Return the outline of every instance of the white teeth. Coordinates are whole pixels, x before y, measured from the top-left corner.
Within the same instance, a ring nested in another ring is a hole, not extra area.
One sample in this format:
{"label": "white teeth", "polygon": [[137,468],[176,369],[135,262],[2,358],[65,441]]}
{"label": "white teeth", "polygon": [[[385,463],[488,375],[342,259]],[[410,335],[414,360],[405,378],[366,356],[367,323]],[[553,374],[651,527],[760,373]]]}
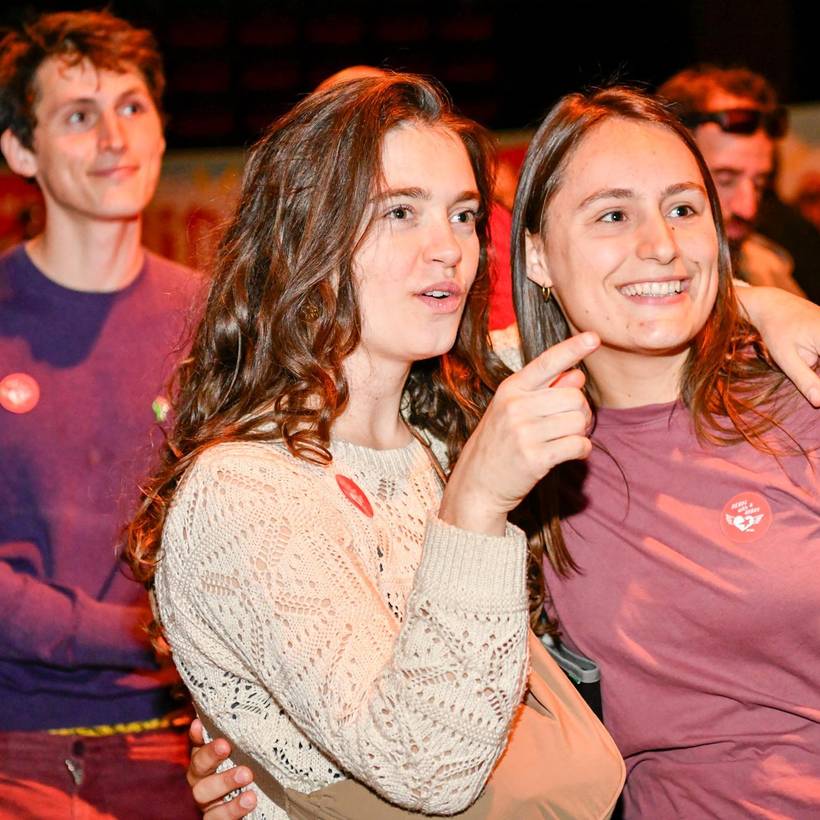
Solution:
{"label": "white teeth", "polygon": [[627,296],[665,296],[681,292],[682,288],[682,284],[680,280],[675,281],[653,282],[647,282],[630,284],[620,288],[621,292]]}
{"label": "white teeth", "polygon": [[449,297],[450,293],[446,291],[436,290],[431,290],[433,291],[428,291],[424,293],[424,295],[432,297],[439,299]]}

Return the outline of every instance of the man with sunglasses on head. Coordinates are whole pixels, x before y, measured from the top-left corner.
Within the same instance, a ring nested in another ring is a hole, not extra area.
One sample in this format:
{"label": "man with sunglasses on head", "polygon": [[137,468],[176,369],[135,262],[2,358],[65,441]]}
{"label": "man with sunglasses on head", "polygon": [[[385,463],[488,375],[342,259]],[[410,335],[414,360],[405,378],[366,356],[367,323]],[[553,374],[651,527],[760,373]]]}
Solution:
{"label": "man with sunglasses on head", "polygon": [[800,295],[805,295],[793,276],[793,261],[787,250],[758,232],[761,203],[774,171],[776,142],[788,131],[787,109],[779,105],[774,89],[764,77],[744,68],[723,69],[709,64],[683,70],[665,82],[658,90],[658,94],[676,105],[682,120],[690,129],[713,175],[718,191],[724,220],[733,256],[735,275],[751,284],[776,286]]}

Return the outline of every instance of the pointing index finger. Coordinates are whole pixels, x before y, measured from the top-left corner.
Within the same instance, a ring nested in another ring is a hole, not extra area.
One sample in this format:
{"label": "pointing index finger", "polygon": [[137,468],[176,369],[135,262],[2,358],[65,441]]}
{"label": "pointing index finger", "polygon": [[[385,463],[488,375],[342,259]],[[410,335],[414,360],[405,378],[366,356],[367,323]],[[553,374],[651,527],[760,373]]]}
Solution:
{"label": "pointing index finger", "polygon": [[525,388],[536,390],[550,385],[564,372],[574,367],[588,355],[600,346],[600,339],[595,333],[585,332],[575,336],[571,337],[549,348],[531,361],[518,373],[519,381]]}

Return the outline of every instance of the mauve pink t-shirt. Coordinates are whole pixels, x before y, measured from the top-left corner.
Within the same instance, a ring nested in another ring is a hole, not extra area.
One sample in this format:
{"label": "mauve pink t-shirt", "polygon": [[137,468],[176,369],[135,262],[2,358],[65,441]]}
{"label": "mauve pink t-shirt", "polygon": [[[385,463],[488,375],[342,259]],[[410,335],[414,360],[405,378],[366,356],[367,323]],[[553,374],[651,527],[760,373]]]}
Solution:
{"label": "mauve pink t-shirt", "polygon": [[[726,447],[701,446],[694,436],[688,411],[680,403],[600,412],[593,439],[607,450],[593,449],[580,495],[568,494],[564,535],[583,573],[559,581],[547,566],[547,583],[567,642],[600,663],[605,722],[626,760],[628,772],[624,801],[625,818],[820,818],[820,453],[774,459],[745,444]],[[820,412],[793,397],[785,426],[806,449],[820,446]]]}

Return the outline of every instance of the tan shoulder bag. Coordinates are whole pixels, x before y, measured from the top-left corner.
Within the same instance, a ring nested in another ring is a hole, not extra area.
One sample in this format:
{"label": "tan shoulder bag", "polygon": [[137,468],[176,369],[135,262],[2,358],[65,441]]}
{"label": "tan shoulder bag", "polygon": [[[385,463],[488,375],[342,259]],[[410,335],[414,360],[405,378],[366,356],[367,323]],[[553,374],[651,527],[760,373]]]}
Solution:
{"label": "tan shoulder bag", "polygon": [[[611,816],[625,779],[624,763],[610,736],[535,635],[530,631],[529,643],[531,666],[526,697],[515,718],[507,746],[477,800],[463,812],[449,816],[460,820],[541,820],[546,817],[567,820],[604,820]],[[406,820],[431,816],[396,807],[356,780],[345,780],[306,794],[285,788],[249,758],[237,752],[231,759],[254,770],[256,786],[287,813],[290,820]]]}

